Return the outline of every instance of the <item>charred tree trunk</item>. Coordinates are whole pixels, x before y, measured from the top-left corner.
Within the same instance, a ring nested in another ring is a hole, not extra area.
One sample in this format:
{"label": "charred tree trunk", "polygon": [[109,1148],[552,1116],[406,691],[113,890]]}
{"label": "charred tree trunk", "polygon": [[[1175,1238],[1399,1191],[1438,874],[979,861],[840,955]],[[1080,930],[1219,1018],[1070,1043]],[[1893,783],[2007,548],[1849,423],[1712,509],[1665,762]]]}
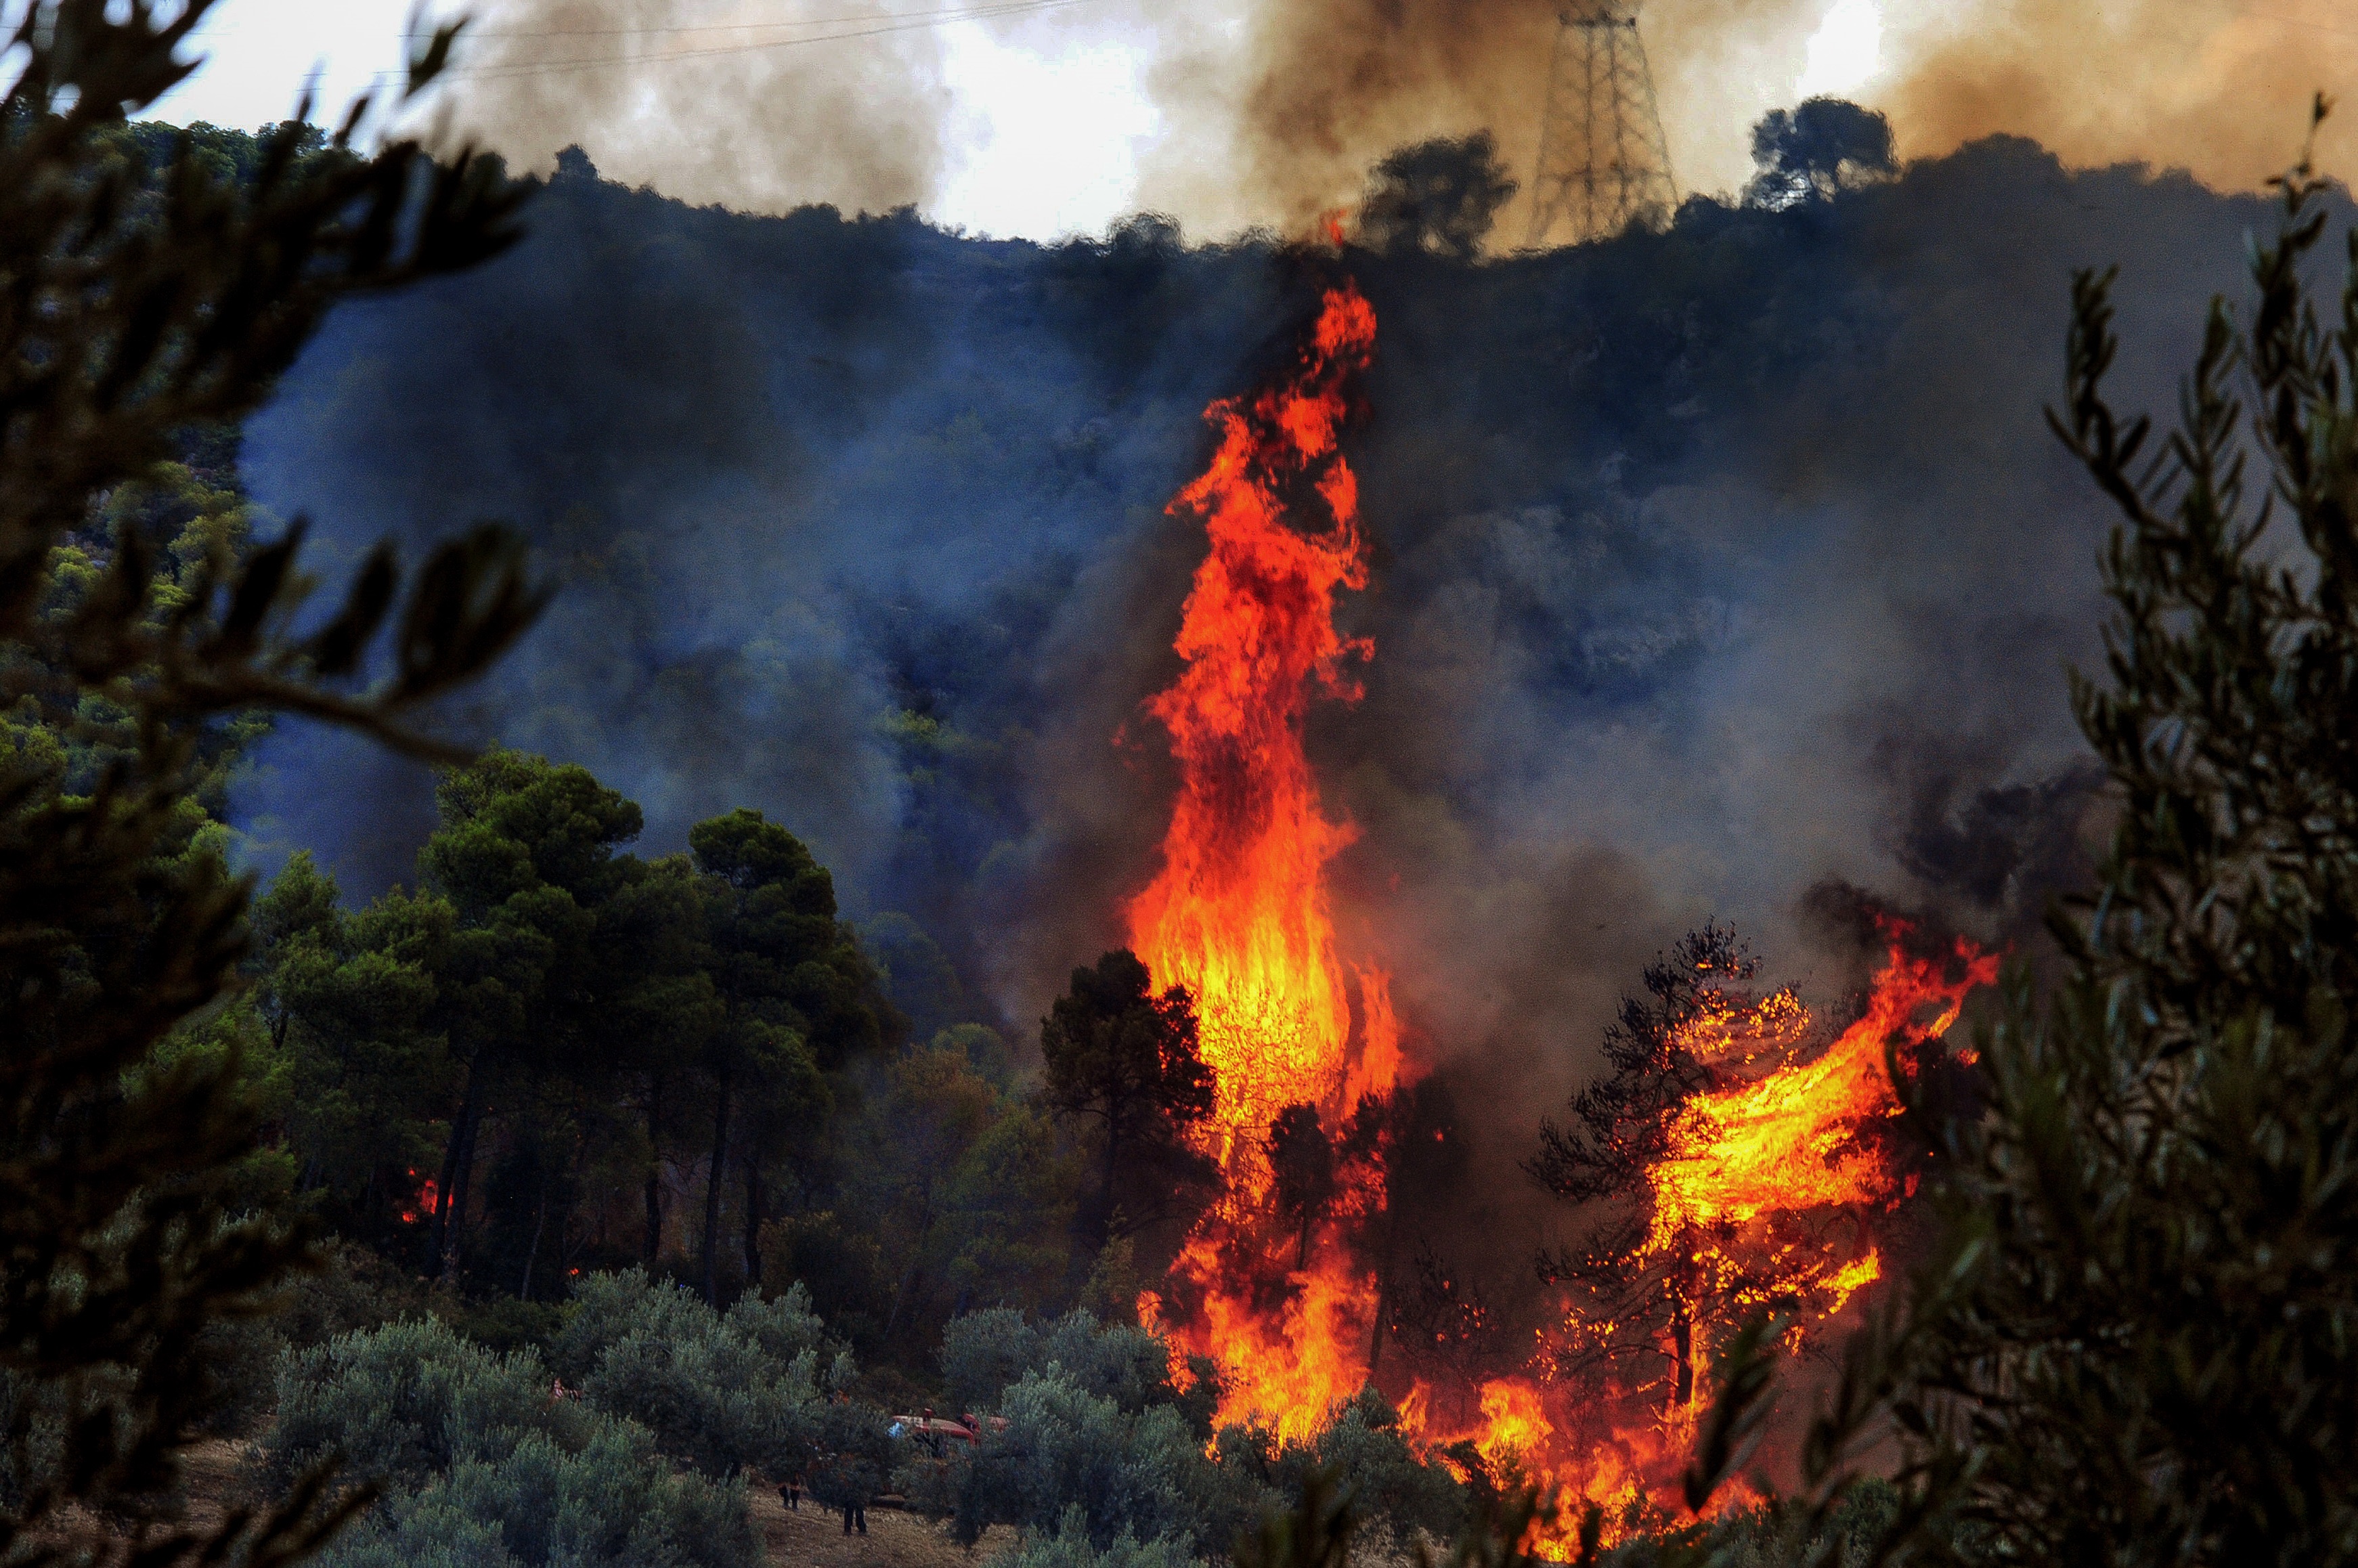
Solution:
{"label": "charred tree trunk", "polygon": [[523,1271],[519,1294],[522,1301],[528,1303],[532,1300],[532,1284],[538,1249],[544,1234],[547,1212],[547,1179],[544,1171],[539,1197],[535,1228],[529,1244]]}
{"label": "charred tree trunk", "polygon": [[661,1140],[665,1079],[662,1074],[651,1074],[647,1107],[647,1127],[650,1142],[650,1161],[644,1183],[645,1233],[643,1249],[644,1263],[651,1272],[657,1265],[661,1248],[664,1217]]}
{"label": "charred tree trunk", "polygon": [[1674,1385],[1671,1410],[1673,1415],[1684,1411],[1692,1400],[1694,1381],[1693,1352],[1693,1327],[1692,1307],[1683,1292],[1673,1292],[1671,1335],[1674,1366]]}
{"label": "charred tree trunk", "polygon": [[760,1232],[763,1220],[763,1187],[759,1148],[749,1147],[744,1157],[745,1191],[743,1240],[743,1250],[748,1288],[757,1292],[763,1281],[763,1261],[760,1249]]}
{"label": "charred tree trunk", "polygon": [[718,1310],[718,1261],[723,1184],[727,1168],[727,1145],[732,1087],[730,1076],[724,1072],[719,1076],[713,1150],[708,1177],[703,1243],[703,1292],[708,1304]]}
{"label": "charred tree trunk", "polygon": [[447,1280],[454,1276],[478,1130],[482,1116],[488,1065],[481,1051],[470,1064],[460,1112],[452,1129],[442,1168],[433,1236],[436,1278]]}
{"label": "charred tree trunk", "polygon": [[1098,1244],[1101,1248],[1112,1241],[1115,1219],[1115,1195],[1118,1164],[1118,1120],[1110,1115],[1107,1118],[1106,1148],[1101,1187]]}

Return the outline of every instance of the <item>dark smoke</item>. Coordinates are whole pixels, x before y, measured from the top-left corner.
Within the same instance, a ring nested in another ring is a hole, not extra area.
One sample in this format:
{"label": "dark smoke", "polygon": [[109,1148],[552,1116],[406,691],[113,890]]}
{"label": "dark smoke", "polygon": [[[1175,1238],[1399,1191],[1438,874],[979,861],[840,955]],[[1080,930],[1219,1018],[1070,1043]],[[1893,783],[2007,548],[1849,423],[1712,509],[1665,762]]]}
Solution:
{"label": "dark smoke", "polygon": [[[1321,270],[1351,269],[1382,320],[1368,421],[1351,439],[1377,560],[1346,630],[1375,640],[1362,702],[1320,708],[1310,738],[1331,805],[1363,830],[1335,869],[1344,941],[1390,966],[1415,1046],[1469,1114],[1465,1154],[1495,1276],[1517,1276],[1553,1217],[1516,1173],[1537,1123],[1585,1076],[1614,1000],[1679,933],[1715,915],[1753,937],[1775,982],[1839,1003],[1862,976],[1804,905],[1832,878],[1985,941],[2029,941],[2048,895],[2074,880],[2100,807],[2066,706],[2063,667],[2097,656],[2096,552],[2109,519],[2040,423],[2059,383],[2069,270],[2121,262],[2122,400],[2166,406],[2213,290],[2237,291],[2242,232],[2268,222],[2266,206],[2134,167],[2072,174],[2028,142],[2000,138],[1780,211],[1690,202],[1670,232],[1476,265],[1420,243],[1322,263],[1254,243],[1190,249],[1160,220],[1059,246],[964,240],[901,215],[747,217],[605,183],[570,158],[532,211],[532,238],[477,276],[340,314],[250,434],[252,481],[280,514],[308,510],[345,554],[487,514],[514,519],[565,585],[556,610],[459,726],[587,764],[646,806],[648,853],[679,849],[692,821],[747,804],[806,835],[936,1015],[968,1006],[1024,1035],[1071,968],[1120,938],[1120,903],[1150,876],[1171,785],[1160,737],[1138,705],[1174,673],[1170,643],[1201,536],[1161,510],[1207,452],[1203,405],[1240,390],[1309,316]],[[317,843],[359,896],[401,875],[430,814],[424,773],[290,732],[242,799],[262,850]]]}

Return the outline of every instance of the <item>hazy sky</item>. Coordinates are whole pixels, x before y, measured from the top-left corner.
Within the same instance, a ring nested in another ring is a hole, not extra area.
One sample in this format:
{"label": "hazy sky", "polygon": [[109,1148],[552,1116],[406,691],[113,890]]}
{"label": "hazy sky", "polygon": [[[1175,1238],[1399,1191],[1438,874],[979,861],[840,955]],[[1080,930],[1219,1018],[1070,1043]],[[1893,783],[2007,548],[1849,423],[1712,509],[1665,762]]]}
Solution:
{"label": "hazy sky", "polygon": [[[1198,235],[1263,222],[1288,225],[1348,197],[1366,164],[1402,140],[1490,126],[1520,175],[1536,141],[1552,0],[478,0],[478,37],[438,107],[455,128],[484,136],[523,167],[545,167],[560,146],[579,141],[607,174],[697,200],[772,211],[811,200],[871,210],[912,201],[939,221],[997,235],[1093,232],[1141,203],[1175,213]],[[2358,14],[2338,0],[1650,0],[1643,22],[1681,186],[1730,190],[1748,174],[1747,129],[1761,113],[1822,92],[1852,96],[1892,114],[1906,153],[1936,153],[1993,130],[2034,135],[2079,164],[2136,159],[2188,168],[2212,185],[2249,185],[2290,157],[2309,92],[2358,86]],[[222,0],[205,31],[211,63],[157,113],[252,126],[284,115],[315,70],[330,108],[397,69],[410,0]],[[2358,96],[2324,144],[2326,166],[2346,174],[2358,160]]]}

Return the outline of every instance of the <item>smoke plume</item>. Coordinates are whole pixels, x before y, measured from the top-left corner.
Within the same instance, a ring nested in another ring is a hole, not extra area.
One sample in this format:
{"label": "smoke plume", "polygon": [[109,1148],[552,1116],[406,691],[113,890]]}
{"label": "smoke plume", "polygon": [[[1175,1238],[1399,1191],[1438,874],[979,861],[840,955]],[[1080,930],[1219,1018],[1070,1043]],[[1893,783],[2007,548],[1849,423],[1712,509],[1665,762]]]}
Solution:
{"label": "smoke plume", "polygon": [[936,189],[947,138],[956,133],[955,105],[940,81],[938,35],[925,27],[895,26],[882,9],[834,25],[781,17],[776,8],[695,0],[498,0],[480,8],[450,81],[454,131],[480,137],[522,168],[548,169],[559,149],[575,145],[631,184],[651,184],[681,200],[772,212],[818,200],[878,211],[927,199]]}
{"label": "smoke plume", "polygon": [[[1903,157],[1938,157],[1994,133],[2030,136],[2079,168],[2131,162],[2185,168],[2218,189],[2248,189],[2293,161],[2311,94],[2358,81],[2358,26],[2318,5],[2289,4],[2261,16],[2231,0],[2132,0],[2093,8],[2077,0],[1977,0],[1941,7],[1889,1],[1867,10],[1881,21],[1877,67],[1847,93],[1890,116]],[[1491,131],[1510,170],[1529,184],[1545,105],[1558,8],[1504,0],[1289,0],[1252,7],[1235,52],[1166,73],[1159,84],[1174,128],[1163,157],[1147,167],[1141,200],[1213,230],[1260,221],[1300,232],[1314,213],[1351,200],[1359,171],[1393,146],[1427,137]],[[1640,21],[1678,182],[1684,191],[1735,191],[1747,178],[1747,131],[1763,114],[1800,99],[1812,38],[1829,16],[1828,0],[1652,0]],[[2317,150],[2324,168],[2358,173],[2358,128],[2331,124]],[[1499,229],[1501,242],[1520,242],[1528,220],[1528,189]]]}

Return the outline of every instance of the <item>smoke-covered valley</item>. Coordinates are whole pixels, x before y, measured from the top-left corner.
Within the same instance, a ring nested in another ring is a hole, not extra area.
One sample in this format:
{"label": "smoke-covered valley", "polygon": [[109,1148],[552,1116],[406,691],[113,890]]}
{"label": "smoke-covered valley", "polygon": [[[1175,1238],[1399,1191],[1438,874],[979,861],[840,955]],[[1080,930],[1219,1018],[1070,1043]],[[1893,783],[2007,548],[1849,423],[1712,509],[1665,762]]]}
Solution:
{"label": "smoke-covered valley", "polygon": [[[2030,142],[1996,137],[1788,211],[1691,201],[1669,232],[1471,265],[1421,252],[1190,245],[1152,216],[1060,246],[963,238],[899,214],[746,216],[604,182],[577,152],[531,207],[525,243],[478,274],[339,314],[247,435],[246,469],[259,501],[352,555],[383,535],[415,544],[477,516],[511,519],[560,589],[546,620],[452,726],[585,765],[646,806],[645,851],[680,849],[689,823],[747,804],[791,825],[829,865],[918,1024],[981,1015],[1025,1035],[1072,967],[1122,941],[1121,903],[1149,878],[1173,781],[1159,731],[1139,705],[1177,669],[1171,642],[1202,535],[1162,508],[1208,450],[1200,414],[1288,345],[1328,276],[1356,275],[1381,322],[1365,413],[1347,440],[1374,545],[1373,583],[1346,606],[1346,633],[1373,639],[1362,700],[1318,707],[1310,739],[1329,806],[1361,830],[1335,870],[1342,942],[1391,967],[1414,1054],[1495,1107],[1498,1164],[1587,1070],[1613,999],[1664,942],[1714,914],[1756,935],[1777,979],[1835,1003],[1864,972],[1822,914],[1829,885],[1856,885],[1995,939],[2022,941],[2080,851],[2092,803],[2063,672],[2096,660],[2103,507],[2041,421],[2058,389],[2071,269],[2121,264],[2122,401],[2166,406],[2211,292],[2235,292],[2242,238],[2266,205],[2135,166],[2074,173]],[[291,730],[269,742],[237,801],[258,860],[308,844],[362,897],[401,878],[432,819],[430,776],[352,743]]]}

